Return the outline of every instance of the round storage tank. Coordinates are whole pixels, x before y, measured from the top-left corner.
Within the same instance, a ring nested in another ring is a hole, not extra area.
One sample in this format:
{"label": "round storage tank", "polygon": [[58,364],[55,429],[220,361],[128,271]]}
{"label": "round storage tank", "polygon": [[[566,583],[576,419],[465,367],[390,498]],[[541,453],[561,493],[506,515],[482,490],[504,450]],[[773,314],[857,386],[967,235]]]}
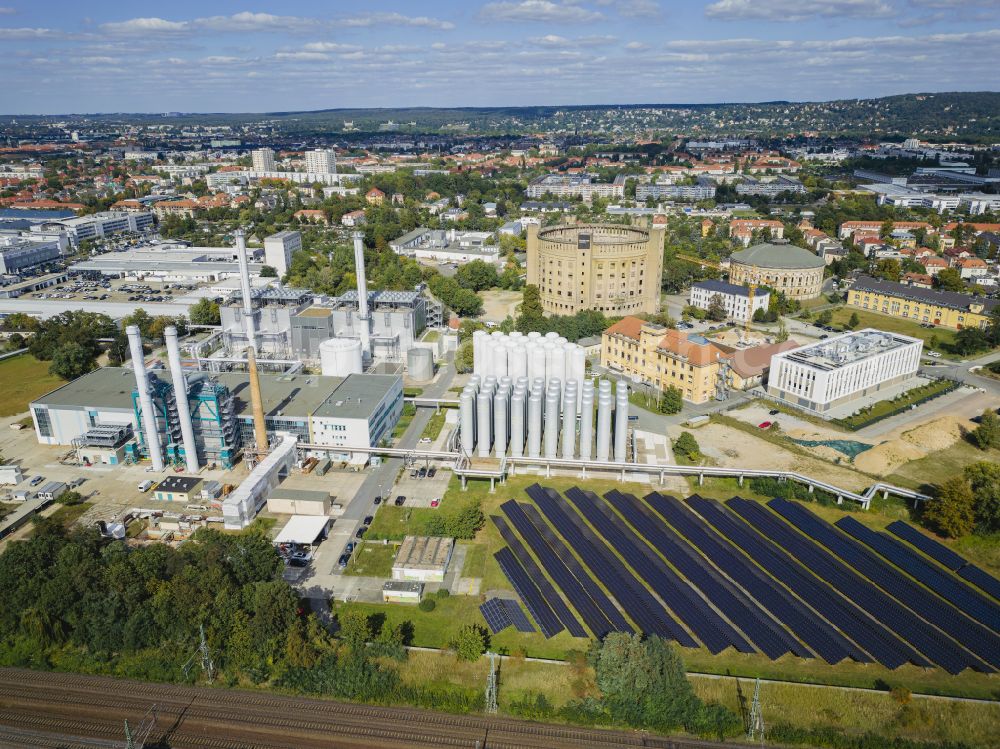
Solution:
{"label": "round storage tank", "polygon": [[423,382],[431,380],[434,375],[433,354],[431,350],[426,348],[411,348],[407,353],[407,369],[409,377],[413,380]]}
{"label": "round storage tank", "polygon": [[345,377],[351,374],[359,374],[363,372],[361,343],[359,339],[333,338],[321,342],[318,347],[322,376],[332,376]]}

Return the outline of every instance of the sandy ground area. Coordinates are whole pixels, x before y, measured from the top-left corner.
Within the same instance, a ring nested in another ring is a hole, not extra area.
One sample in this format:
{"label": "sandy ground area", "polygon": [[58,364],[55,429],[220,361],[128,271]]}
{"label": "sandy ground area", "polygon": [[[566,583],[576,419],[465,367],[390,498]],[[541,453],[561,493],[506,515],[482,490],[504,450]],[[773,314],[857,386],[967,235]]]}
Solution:
{"label": "sandy ground area", "polygon": [[[853,491],[865,489],[871,482],[870,478],[854,471],[849,464],[839,466],[819,457],[808,457],[786,450],[766,440],[717,424],[709,424],[692,432],[700,445],[703,454],[713,459],[715,465],[726,467],[758,468],[797,471]],[[671,427],[669,433],[672,439],[684,431],[682,427]],[[840,455],[831,449],[832,455]]]}
{"label": "sandy ground area", "polygon": [[951,415],[945,415],[915,427],[896,430],[883,442],[857,456],[854,462],[859,469],[879,476],[887,476],[905,463],[925,457],[929,454],[949,447],[962,438],[963,433],[975,427],[967,418]]}
{"label": "sandy ground area", "polygon": [[482,317],[485,320],[500,322],[508,316],[514,316],[517,306],[521,303],[522,293],[518,291],[493,289],[479,293],[483,301],[484,311]]}

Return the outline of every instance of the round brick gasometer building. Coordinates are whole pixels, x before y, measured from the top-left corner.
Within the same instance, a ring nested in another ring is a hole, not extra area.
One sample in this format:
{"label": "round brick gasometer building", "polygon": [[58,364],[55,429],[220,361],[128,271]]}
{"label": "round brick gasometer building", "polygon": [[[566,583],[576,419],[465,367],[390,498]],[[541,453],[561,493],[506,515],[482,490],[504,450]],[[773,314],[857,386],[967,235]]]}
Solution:
{"label": "round brick gasometer building", "polygon": [[823,281],[825,264],[824,260],[808,250],[793,245],[774,242],[755,245],[745,250],[733,253],[730,259],[730,283],[745,285],[751,283],[768,286],[783,293],[789,298],[810,299],[820,296]]}
{"label": "round brick gasometer building", "polygon": [[663,228],[648,229],[625,225],[603,224],[556,225],[542,229],[535,225],[529,225],[527,239],[527,283],[538,286],[544,311],[550,314],[569,315],[590,308],[614,316],[659,311],[663,261]]}

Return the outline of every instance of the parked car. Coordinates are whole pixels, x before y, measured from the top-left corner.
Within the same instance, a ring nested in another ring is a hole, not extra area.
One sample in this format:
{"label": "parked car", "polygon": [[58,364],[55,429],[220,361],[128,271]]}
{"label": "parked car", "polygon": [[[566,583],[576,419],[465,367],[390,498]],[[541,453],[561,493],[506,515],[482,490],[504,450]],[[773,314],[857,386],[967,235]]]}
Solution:
{"label": "parked car", "polygon": [[382,500],[381,496],[376,496],[374,500],[374,503],[376,506],[381,504]]}
{"label": "parked car", "polygon": [[773,422],[769,421],[764,421],[757,425],[761,429],[767,429],[771,427]]}
{"label": "parked car", "polygon": [[289,566],[302,568],[308,566],[309,562],[309,556],[308,552],[302,551],[297,551],[292,553],[288,560]]}
{"label": "parked car", "polygon": [[419,469],[418,474],[418,478],[425,478],[427,475],[427,469],[423,467]]}
{"label": "parked car", "polygon": [[436,468],[434,467],[430,467],[427,472],[427,476],[428,478],[432,478],[435,476],[436,472]]}
{"label": "parked car", "polygon": [[338,560],[338,567],[342,570],[346,568],[350,558],[348,554],[342,554]]}
{"label": "parked car", "polygon": [[44,481],[44,477],[39,475],[33,477],[30,481],[30,486],[36,486]]}
{"label": "parked car", "polygon": [[363,521],[363,525],[368,526],[373,522],[373,517],[374,516],[370,515],[365,517]]}
{"label": "parked car", "polygon": [[929,351],[927,355],[933,358],[939,358],[941,357],[941,353],[936,351]]}
{"label": "parked car", "polygon": [[773,409],[769,411],[769,415],[774,416],[778,415],[781,412],[777,409]]}
{"label": "parked car", "polygon": [[829,337],[829,335],[824,333],[819,336],[819,339],[828,339]]}
{"label": "parked car", "polygon": [[356,538],[361,539],[364,535],[368,529],[367,526],[361,526],[356,533]]}
{"label": "parked car", "polygon": [[355,542],[348,542],[345,547],[345,554],[349,555],[352,554],[356,546]]}
{"label": "parked car", "polygon": [[418,441],[422,444],[428,444],[432,442],[431,438],[425,437],[423,437]]}
{"label": "parked car", "polygon": [[410,478],[414,479],[418,477],[418,469],[414,469],[410,471]]}
{"label": "parked car", "polygon": [[439,506],[440,502],[440,498],[435,498],[431,500],[430,505],[433,509]]}
{"label": "parked car", "polygon": [[395,502],[394,501],[395,506],[402,506],[405,502],[406,498],[404,495],[400,495],[396,497]]}

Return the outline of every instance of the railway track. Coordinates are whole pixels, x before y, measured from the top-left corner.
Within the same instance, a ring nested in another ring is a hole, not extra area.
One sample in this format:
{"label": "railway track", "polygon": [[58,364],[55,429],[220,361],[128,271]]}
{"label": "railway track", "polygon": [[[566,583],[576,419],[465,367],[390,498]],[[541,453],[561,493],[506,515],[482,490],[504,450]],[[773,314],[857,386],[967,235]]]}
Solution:
{"label": "railway track", "polygon": [[135,728],[155,704],[157,720],[146,745],[175,749],[329,749],[334,747],[347,749],[441,747],[474,747],[478,749],[605,749],[612,747],[648,747],[652,749],[715,749],[736,746],[730,743],[656,737],[639,732],[613,731],[534,723],[507,718],[447,714],[413,708],[382,707],[265,693],[138,682],[94,676],[0,669],[0,747],[65,747],[69,749],[90,749],[94,747],[124,747],[124,719]]}

